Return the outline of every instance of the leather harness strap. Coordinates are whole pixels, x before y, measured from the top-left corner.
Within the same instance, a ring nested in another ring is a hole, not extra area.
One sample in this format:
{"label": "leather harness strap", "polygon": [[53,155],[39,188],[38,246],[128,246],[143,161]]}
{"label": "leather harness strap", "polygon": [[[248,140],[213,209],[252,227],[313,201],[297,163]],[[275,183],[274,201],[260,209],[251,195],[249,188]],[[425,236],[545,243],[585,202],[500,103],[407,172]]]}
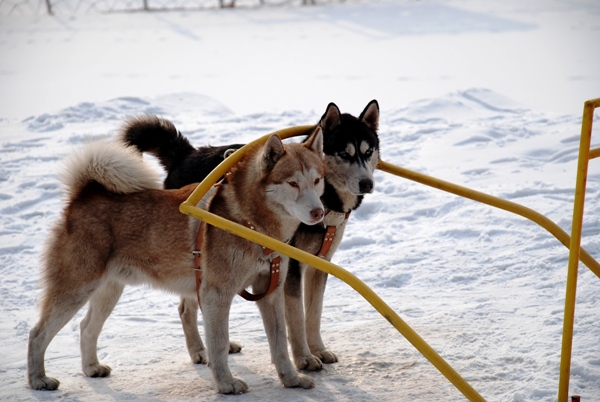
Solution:
{"label": "leather harness strap", "polygon": [[[316,255],[321,258],[325,259],[332,245],[336,235],[338,225],[330,225],[326,227],[326,232],[323,239],[322,245],[319,251]],[[344,219],[344,223],[349,218],[350,212],[346,212]]]}
{"label": "leather harness strap", "polygon": [[194,267],[196,282],[196,290],[198,303],[199,307],[201,305],[200,300],[200,289],[202,277],[201,258],[201,251],[203,239],[203,228],[205,222],[201,221],[199,227],[198,234],[196,239],[195,250],[191,251],[194,256]]}
{"label": "leather harness strap", "polygon": [[[240,296],[249,301],[256,301],[262,299],[273,291],[279,283],[281,258],[274,250],[261,246],[263,250],[264,255],[268,257],[271,261],[270,268],[270,281],[269,286],[266,292],[261,294],[253,294],[245,290],[240,291]],[[196,281],[196,289],[198,304],[201,305],[200,292],[200,288],[202,279],[201,256],[201,251],[203,239],[203,232],[204,222],[200,222],[198,234],[196,239],[195,250],[191,251],[194,256],[194,266]],[[244,225],[253,230],[256,230],[255,226],[244,219]],[[275,258],[271,258],[272,254],[276,254]]]}
{"label": "leather harness strap", "polygon": [[[264,255],[268,257],[271,261],[270,270],[270,281],[269,286],[266,292],[261,294],[253,294],[245,290],[240,291],[240,296],[249,301],[255,301],[259,300],[273,292],[279,283],[280,275],[280,269],[281,257],[273,250],[261,245]],[[195,250],[192,251],[194,258],[196,282],[196,290],[198,303],[200,306],[200,289],[202,277],[201,258],[201,251],[203,239],[203,232],[204,222],[201,221],[199,227],[198,234],[196,239]],[[321,258],[326,258],[335,238],[338,225],[328,225],[323,240],[322,245],[319,251],[316,255]],[[244,225],[253,230],[256,230],[255,226],[248,221],[244,220]],[[346,212],[342,223],[348,220],[351,212]],[[272,254],[276,254],[275,258],[271,258]]]}
{"label": "leather harness strap", "polygon": [[[276,252],[264,246],[260,246],[263,250],[263,254],[268,257],[271,261],[270,270],[270,281],[269,286],[266,292],[261,294],[253,294],[245,290],[245,289],[240,292],[240,296],[249,301],[256,301],[261,299],[269,294],[275,290],[279,283],[280,275],[280,268],[281,258],[277,253],[274,258],[270,257]],[[256,230],[255,226],[248,221],[244,220],[244,225],[253,230]]]}

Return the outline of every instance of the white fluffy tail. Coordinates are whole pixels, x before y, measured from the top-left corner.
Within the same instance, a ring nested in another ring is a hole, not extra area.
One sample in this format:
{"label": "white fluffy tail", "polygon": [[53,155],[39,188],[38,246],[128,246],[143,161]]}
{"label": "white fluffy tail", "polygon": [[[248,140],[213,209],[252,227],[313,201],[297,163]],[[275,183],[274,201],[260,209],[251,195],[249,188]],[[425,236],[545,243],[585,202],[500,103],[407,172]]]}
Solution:
{"label": "white fluffy tail", "polygon": [[64,168],[60,174],[61,182],[65,185],[69,198],[76,196],[90,181],[96,181],[109,191],[114,193],[125,194],[147,189],[158,189],[163,188],[158,173],[144,162],[140,154],[135,148],[125,146],[119,143],[106,141],[100,141],[85,145],[80,151],[76,152],[65,161]]}

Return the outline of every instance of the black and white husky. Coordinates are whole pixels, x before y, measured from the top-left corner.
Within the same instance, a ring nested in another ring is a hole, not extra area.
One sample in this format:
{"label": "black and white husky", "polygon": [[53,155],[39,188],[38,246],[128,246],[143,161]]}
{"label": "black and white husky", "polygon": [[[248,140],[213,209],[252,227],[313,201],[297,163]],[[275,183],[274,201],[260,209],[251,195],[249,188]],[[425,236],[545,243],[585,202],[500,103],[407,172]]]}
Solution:
{"label": "black and white husky", "polygon": [[[326,163],[325,190],[321,198],[326,213],[323,223],[312,226],[301,224],[292,241],[292,245],[310,253],[330,260],[340,244],[350,212],[359,207],[365,194],[371,193],[374,188],[373,173],[379,161],[379,141],[378,136],[379,108],[376,100],[371,100],[358,117],[340,111],[334,103],[330,103],[318,124],[323,130],[323,148]],[[122,141],[157,157],[168,173],[164,184],[165,188],[179,188],[191,183],[200,182],[225,158],[228,150],[241,148],[241,144],[214,147],[210,146],[194,148],[170,121],[149,115],[129,119],[120,133]],[[291,259],[284,287],[285,297],[286,320],[289,330],[288,335],[296,368],[313,371],[322,369],[324,363],[337,363],[338,357],[324,345],[320,332],[320,325],[327,274],[297,261]],[[188,328],[196,323],[197,306],[183,299],[179,308],[190,356],[195,363],[206,363],[204,351],[196,350],[198,344],[187,336],[198,329]],[[230,351],[239,351],[239,345],[232,343]]]}

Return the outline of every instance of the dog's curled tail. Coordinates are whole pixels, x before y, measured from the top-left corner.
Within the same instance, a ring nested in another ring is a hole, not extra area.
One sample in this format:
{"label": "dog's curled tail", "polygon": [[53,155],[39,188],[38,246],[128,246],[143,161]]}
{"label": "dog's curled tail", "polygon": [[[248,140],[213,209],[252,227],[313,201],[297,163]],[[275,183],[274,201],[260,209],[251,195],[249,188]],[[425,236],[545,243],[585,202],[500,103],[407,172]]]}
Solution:
{"label": "dog's curled tail", "polygon": [[66,188],[68,198],[73,199],[90,181],[96,181],[109,191],[114,193],[125,194],[147,189],[158,189],[162,188],[158,173],[144,162],[135,148],[126,146],[118,142],[100,141],[85,145],[82,149],[70,156],[66,161],[59,177]]}
{"label": "dog's curled tail", "polygon": [[119,135],[120,139],[127,145],[135,146],[140,152],[146,152],[156,156],[167,171],[170,171],[174,164],[185,159],[184,158],[196,150],[190,143],[176,128],[170,121],[158,117],[154,115],[142,115],[128,118],[123,126]]}

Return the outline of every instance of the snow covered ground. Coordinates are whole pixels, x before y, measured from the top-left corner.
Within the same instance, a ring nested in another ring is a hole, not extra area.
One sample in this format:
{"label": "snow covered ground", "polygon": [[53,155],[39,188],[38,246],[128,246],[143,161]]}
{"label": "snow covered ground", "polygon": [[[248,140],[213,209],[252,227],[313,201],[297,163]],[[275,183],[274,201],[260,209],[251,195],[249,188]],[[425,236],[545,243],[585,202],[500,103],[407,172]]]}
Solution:
{"label": "snow covered ground", "polygon": [[[208,368],[189,362],[177,313],[178,297],[145,288],[127,288],[100,336],[99,357],[114,370],[106,379],[87,379],[80,370],[78,325],[85,309],[58,334],[47,351],[47,372],[62,381],[57,392],[35,392],[26,387],[26,348],[29,328],[36,322],[40,254],[48,229],[61,210],[61,190],[56,176],[62,159],[84,142],[113,135],[125,116],[150,112],[171,119],[196,145],[247,141],[283,127],[315,123],[331,100],[346,112],[358,114],[370,99],[378,99],[381,106],[381,154],[386,161],[521,203],[544,214],[570,233],[574,180],[583,101],[600,96],[600,4],[593,0],[501,1],[465,0],[427,0],[330,3],[314,7],[286,6],[224,10],[99,15],[95,13],[0,17],[0,380],[0,401],[182,400],[405,401],[413,400],[456,401],[464,397],[382,317],[343,282],[331,277],[326,295],[323,328],[325,341],[341,360],[312,375],[318,384],[313,390],[282,389],[270,360],[262,322],[254,304],[236,299],[230,321],[232,338],[244,344],[243,353],[230,357],[231,369],[249,382],[251,393],[231,398],[216,394]],[[351,218],[347,234],[333,262],[347,268],[373,289],[481,394],[489,401],[556,401],[568,250],[552,236],[523,218],[378,171],[375,191]],[[581,264],[579,274],[570,394],[582,394],[582,401],[600,401],[599,278]],[[600,257],[599,171],[595,161],[591,163],[582,246],[596,258]],[[600,145],[600,120],[596,112],[594,145]]]}

